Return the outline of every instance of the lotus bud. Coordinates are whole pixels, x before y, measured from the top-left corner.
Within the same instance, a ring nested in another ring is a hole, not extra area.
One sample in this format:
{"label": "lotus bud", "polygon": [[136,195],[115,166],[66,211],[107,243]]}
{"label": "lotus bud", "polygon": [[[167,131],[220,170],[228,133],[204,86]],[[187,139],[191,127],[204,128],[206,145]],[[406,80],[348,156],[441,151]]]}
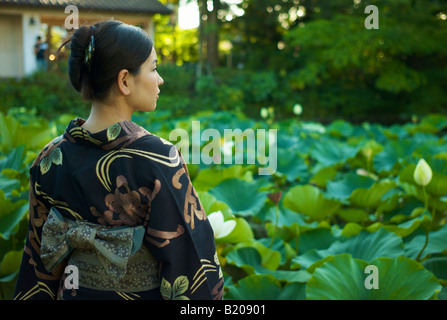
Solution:
{"label": "lotus bud", "polygon": [[414,179],[417,184],[424,187],[425,186],[429,184],[432,178],[432,171],[429,165],[428,164],[424,159],[420,159],[415,169],[414,174]]}

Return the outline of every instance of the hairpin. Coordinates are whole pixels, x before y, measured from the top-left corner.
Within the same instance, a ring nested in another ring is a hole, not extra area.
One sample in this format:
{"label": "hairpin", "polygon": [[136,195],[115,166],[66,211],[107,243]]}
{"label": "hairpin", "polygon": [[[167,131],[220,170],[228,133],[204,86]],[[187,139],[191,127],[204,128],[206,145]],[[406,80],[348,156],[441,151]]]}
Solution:
{"label": "hairpin", "polygon": [[89,72],[90,72],[92,57],[95,49],[94,38],[92,35],[88,46],[86,50],[85,51],[85,55],[84,62],[85,64],[88,68]]}

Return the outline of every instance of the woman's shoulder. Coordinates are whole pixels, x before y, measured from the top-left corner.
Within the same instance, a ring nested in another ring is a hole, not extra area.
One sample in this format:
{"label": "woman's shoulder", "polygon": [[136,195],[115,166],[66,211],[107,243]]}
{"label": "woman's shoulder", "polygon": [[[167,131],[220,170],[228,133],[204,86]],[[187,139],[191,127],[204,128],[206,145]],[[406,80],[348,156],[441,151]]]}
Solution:
{"label": "woman's shoulder", "polygon": [[183,160],[177,146],[165,139],[154,134],[148,134],[138,139],[121,151],[126,153],[130,153],[140,158],[150,162],[157,167],[164,170],[169,169],[175,169],[182,166]]}
{"label": "woman's shoulder", "polygon": [[172,152],[177,151],[177,147],[169,141],[155,134],[150,133],[143,136],[128,146],[130,148],[135,148],[139,149],[143,151],[158,153],[164,155],[168,155]]}

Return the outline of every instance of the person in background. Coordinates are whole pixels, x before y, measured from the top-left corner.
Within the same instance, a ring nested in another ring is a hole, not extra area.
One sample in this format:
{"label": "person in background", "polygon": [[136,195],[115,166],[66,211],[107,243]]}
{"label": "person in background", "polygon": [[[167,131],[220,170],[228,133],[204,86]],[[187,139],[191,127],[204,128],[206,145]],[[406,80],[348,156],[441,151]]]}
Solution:
{"label": "person in background", "polygon": [[34,52],[36,56],[36,60],[38,69],[39,71],[43,71],[47,70],[47,62],[45,56],[46,51],[48,48],[48,44],[44,42],[42,42],[42,40],[41,36],[38,36],[36,40],[36,44],[34,46]]}

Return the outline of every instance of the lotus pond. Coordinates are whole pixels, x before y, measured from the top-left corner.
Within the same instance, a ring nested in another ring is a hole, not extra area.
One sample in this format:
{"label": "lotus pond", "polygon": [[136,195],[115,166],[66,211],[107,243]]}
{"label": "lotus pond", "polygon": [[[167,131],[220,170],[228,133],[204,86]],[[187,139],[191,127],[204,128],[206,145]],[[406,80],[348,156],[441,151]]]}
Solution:
{"label": "lotus pond", "polygon": [[[253,120],[240,115],[224,113],[202,113],[189,117],[173,119],[168,112],[158,111],[151,115],[136,115],[134,121],[168,141],[171,130],[182,128],[189,132],[193,121],[200,121],[202,128],[213,128],[221,132],[225,129],[276,129],[275,148],[277,162],[276,171],[268,175],[258,175],[259,164],[236,163],[224,164],[188,164],[190,176],[215,230],[217,248],[225,279],[225,299],[245,300],[270,299],[293,300],[316,299],[447,299],[447,116],[432,115],[400,125],[386,126],[371,123],[353,124],[340,120],[325,125],[293,119],[278,122]],[[20,109],[0,115],[0,299],[10,299],[20,263],[28,220],[28,169],[40,149],[54,137],[62,133],[72,116],[64,115],[50,121],[38,118]],[[415,174],[416,166],[422,158],[427,163],[420,173],[427,183],[421,184]]]}

